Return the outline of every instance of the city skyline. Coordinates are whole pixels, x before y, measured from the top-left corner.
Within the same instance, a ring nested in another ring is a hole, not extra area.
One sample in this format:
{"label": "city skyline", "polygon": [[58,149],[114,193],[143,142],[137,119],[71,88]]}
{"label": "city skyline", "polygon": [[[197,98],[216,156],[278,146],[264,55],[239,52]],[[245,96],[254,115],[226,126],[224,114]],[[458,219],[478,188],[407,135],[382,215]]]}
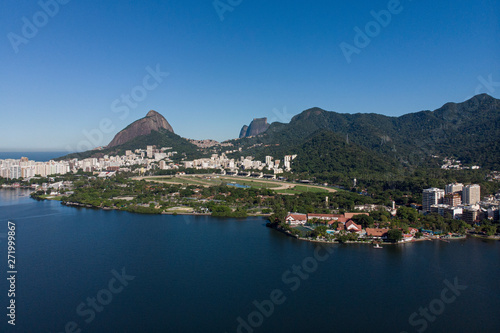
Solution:
{"label": "city skyline", "polygon": [[3,79],[0,85],[4,118],[1,126],[0,151],[76,151],[79,142],[86,139],[85,133],[101,127],[103,121],[110,123],[97,146],[108,144],[116,133],[152,109],[164,115],[179,135],[187,138],[224,140],[236,138],[241,127],[257,117],[267,117],[270,121],[288,122],[292,116],[312,107],[343,113],[376,113],[392,116],[438,108],[448,102],[461,102],[481,92],[499,98],[500,64],[496,55],[500,49],[498,43],[500,3],[485,0],[464,4],[452,2],[431,3],[408,1],[343,2],[334,4],[322,1],[309,4],[235,1],[231,7],[226,1],[216,1],[151,4],[91,1],[86,3],[48,0],[22,3],[3,2],[0,27],[4,34],[0,49],[7,65],[1,71]]}

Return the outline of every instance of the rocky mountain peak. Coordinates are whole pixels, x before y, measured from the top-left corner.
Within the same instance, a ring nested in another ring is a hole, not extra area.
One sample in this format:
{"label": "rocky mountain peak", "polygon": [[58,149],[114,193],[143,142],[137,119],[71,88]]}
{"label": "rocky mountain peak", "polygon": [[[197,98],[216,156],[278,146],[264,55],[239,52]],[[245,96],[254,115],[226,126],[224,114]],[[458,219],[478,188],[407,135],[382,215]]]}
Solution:
{"label": "rocky mountain peak", "polygon": [[174,133],[174,131],[172,127],[164,117],[159,113],[153,110],[152,110],[147,113],[146,117],[145,117],[134,122],[118,133],[110,143],[107,147],[112,147],[121,145],[134,139],[139,136],[147,135],[151,133],[151,131],[158,131],[161,129]]}

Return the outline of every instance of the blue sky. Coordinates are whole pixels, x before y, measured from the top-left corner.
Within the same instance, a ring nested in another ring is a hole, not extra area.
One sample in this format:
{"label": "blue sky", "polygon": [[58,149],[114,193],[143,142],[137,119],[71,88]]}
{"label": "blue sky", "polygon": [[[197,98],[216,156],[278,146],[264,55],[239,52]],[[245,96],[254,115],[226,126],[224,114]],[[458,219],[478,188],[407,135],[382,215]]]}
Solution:
{"label": "blue sky", "polygon": [[[224,140],[237,137],[241,127],[256,117],[267,117],[272,121],[288,121],[292,116],[312,107],[345,113],[379,113],[391,116],[437,108],[450,101],[461,102],[478,93],[487,93],[500,99],[500,2],[491,0],[465,1],[396,0],[386,1],[276,1],[220,0],[218,13],[213,0],[145,1],[44,0],[51,15],[45,14],[37,1],[3,0],[0,5],[0,56],[3,64],[0,68],[0,151],[17,150],[80,150],[90,145],[106,145],[117,132],[152,109],[162,113],[180,136],[191,138]],[[349,57],[344,56],[341,45],[357,48]],[[376,24],[372,13],[391,13]],[[356,41],[356,27],[367,36]],[[161,73],[156,79],[146,76],[157,70]],[[122,97],[127,95],[135,96],[127,104]]]}

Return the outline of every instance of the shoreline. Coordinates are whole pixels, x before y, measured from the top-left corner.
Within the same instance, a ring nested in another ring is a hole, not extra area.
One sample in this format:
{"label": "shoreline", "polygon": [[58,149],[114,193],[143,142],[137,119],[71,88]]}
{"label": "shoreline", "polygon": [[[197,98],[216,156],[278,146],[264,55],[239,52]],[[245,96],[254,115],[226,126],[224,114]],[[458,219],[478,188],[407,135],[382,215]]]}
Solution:
{"label": "shoreline", "polygon": [[[147,215],[165,215],[178,216],[176,215],[185,216],[208,216],[212,217],[212,213],[204,213],[182,212],[166,212],[148,213],[136,212],[127,210],[123,210],[115,207],[97,207],[90,205],[83,204],[75,202],[64,202],[54,197],[52,198],[44,198],[40,199],[30,198],[36,200],[41,200],[60,201],[61,204],[68,207],[83,208],[108,211],[123,211],[136,214]],[[271,216],[271,214],[247,214],[247,217],[213,216],[215,217],[228,218],[235,218],[242,219],[259,217],[264,218]]]}
{"label": "shoreline", "polygon": [[[245,217],[213,216],[209,213],[177,212],[159,212],[151,213],[137,212],[128,210],[124,210],[114,207],[97,207],[90,205],[83,204],[75,202],[65,202],[61,201],[61,197],[57,197],[35,198],[31,197],[31,199],[43,201],[45,200],[58,201],[63,205],[70,207],[83,208],[110,211],[114,210],[127,212],[135,214],[147,215],[194,216],[202,216],[226,218],[230,218],[245,219],[258,217],[259,218],[265,218],[270,216],[273,214],[249,214]],[[494,241],[500,241],[500,236],[488,236],[469,233],[460,237],[438,238],[440,237],[428,237],[417,239],[407,242],[401,242],[395,243],[389,242],[385,242],[381,240],[381,244],[388,245],[401,245],[415,243],[425,241],[435,241],[433,240],[442,241],[448,243],[451,241],[462,240],[467,240],[468,235],[469,236],[480,239]],[[373,245],[375,240],[367,241],[352,241],[340,242],[336,240],[332,241],[305,238],[296,236],[285,230],[278,228],[267,223],[266,226],[284,234],[299,240],[313,243],[332,244],[362,244]]]}
{"label": "shoreline", "polygon": [[[355,244],[374,245],[374,243],[378,243],[381,245],[402,245],[415,243],[427,241],[444,241],[439,238],[426,238],[414,239],[408,242],[397,242],[399,243],[386,242],[382,240],[357,241],[352,241],[340,242],[336,240],[332,241],[321,240],[315,239],[310,239],[296,236],[287,231],[280,228],[267,223],[266,226],[267,227],[298,240],[303,241],[314,243],[329,244]],[[456,239],[457,240],[466,240],[467,236],[464,236],[464,238]]]}
{"label": "shoreline", "polygon": [[472,237],[485,240],[500,241],[500,236],[489,236],[473,234],[468,234]]}

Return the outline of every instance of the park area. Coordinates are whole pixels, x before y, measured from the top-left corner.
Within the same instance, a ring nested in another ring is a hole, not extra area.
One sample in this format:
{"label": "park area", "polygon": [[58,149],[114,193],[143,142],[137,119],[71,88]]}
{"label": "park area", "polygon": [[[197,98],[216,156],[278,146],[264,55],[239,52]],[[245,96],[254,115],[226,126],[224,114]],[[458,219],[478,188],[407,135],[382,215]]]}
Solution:
{"label": "park area", "polygon": [[331,188],[317,185],[298,184],[275,180],[268,180],[254,179],[246,177],[211,175],[178,175],[174,176],[162,176],[140,177],[133,179],[140,180],[145,180],[149,182],[153,182],[171,184],[181,184],[187,186],[201,186],[205,187],[218,186],[224,184],[241,188],[269,189],[274,191],[279,194],[292,195],[308,192],[312,192],[316,193],[321,192],[327,193],[332,192],[336,192],[336,190]]}

